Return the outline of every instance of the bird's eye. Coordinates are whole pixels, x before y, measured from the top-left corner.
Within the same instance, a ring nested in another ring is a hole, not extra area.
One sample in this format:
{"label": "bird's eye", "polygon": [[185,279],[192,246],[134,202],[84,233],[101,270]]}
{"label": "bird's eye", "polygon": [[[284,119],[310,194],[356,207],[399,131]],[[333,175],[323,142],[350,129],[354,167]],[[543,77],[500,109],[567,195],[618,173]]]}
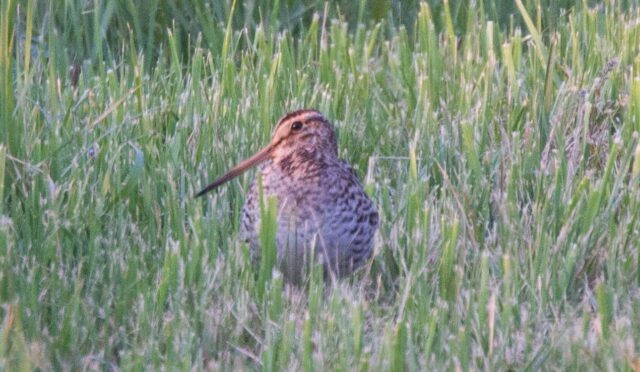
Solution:
{"label": "bird's eye", "polygon": [[292,123],[291,128],[292,131],[298,131],[302,129],[303,125],[304,124],[300,121],[296,121]]}

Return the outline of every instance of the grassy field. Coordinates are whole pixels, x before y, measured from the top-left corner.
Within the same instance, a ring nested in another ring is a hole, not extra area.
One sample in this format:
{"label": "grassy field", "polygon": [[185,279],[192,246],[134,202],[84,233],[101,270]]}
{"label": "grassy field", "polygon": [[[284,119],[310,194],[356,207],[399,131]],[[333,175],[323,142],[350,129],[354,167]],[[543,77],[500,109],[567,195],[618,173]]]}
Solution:
{"label": "grassy field", "polygon": [[[640,8],[634,1],[577,2],[533,1],[462,3],[383,0],[332,5],[309,1],[172,1],[0,1],[0,369],[172,369],[356,370],[451,369],[522,370],[636,370],[640,369]],[[192,198],[200,187],[266,143],[277,119],[287,111],[314,106],[333,121],[338,131],[341,156],[353,164],[381,214],[373,261],[359,274],[328,289],[316,274],[305,289],[290,289],[279,275],[260,275],[250,262],[246,245],[238,241],[238,216],[252,171],[204,199]]]}

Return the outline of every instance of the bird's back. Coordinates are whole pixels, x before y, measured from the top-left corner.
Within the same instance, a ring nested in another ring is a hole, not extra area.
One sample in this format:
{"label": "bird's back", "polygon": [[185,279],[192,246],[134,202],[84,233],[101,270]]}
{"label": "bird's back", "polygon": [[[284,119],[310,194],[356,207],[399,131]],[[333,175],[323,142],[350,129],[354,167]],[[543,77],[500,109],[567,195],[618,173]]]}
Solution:
{"label": "bird's back", "polygon": [[[291,279],[300,275],[314,249],[318,258],[324,263],[325,269],[338,276],[347,275],[364,264],[370,258],[373,251],[373,237],[378,224],[378,213],[363,189],[353,169],[345,162],[336,158],[304,158],[312,155],[303,153],[296,157],[267,162],[261,169],[258,175],[262,177],[263,197],[276,196],[278,203],[278,227],[277,236],[278,258],[283,273]],[[260,251],[260,212],[258,183],[255,179],[248,192],[241,219],[241,238],[249,243],[252,251],[256,256]]]}

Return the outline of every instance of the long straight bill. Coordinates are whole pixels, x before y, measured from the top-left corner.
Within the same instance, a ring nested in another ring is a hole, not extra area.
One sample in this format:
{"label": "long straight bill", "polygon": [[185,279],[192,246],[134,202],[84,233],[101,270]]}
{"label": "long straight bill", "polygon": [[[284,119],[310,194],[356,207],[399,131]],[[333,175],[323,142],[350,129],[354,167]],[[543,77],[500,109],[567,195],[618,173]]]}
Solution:
{"label": "long straight bill", "polygon": [[272,145],[268,145],[249,158],[243,161],[225,174],[220,177],[207,186],[202,190],[196,194],[196,197],[199,197],[205,194],[223,184],[228,181],[229,181],[245,172],[247,170],[267,160],[272,149]]}

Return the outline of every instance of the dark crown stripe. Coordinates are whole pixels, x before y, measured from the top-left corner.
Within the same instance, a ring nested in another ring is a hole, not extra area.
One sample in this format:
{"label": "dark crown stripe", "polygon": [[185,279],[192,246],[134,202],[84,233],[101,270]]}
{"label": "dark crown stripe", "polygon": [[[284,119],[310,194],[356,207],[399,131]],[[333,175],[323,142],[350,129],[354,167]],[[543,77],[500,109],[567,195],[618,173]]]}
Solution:
{"label": "dark crown stripe", "polygon": [[306,114],[312,114],[310,113],[316,114],[322,118],[322,114],[318,111],[314,109],[302,109],[300,110],[294,111],[287,114],[279,120],[277,127],[278,127],[284,123],[290,121],[294,118],[299,116],[303,116]]}

